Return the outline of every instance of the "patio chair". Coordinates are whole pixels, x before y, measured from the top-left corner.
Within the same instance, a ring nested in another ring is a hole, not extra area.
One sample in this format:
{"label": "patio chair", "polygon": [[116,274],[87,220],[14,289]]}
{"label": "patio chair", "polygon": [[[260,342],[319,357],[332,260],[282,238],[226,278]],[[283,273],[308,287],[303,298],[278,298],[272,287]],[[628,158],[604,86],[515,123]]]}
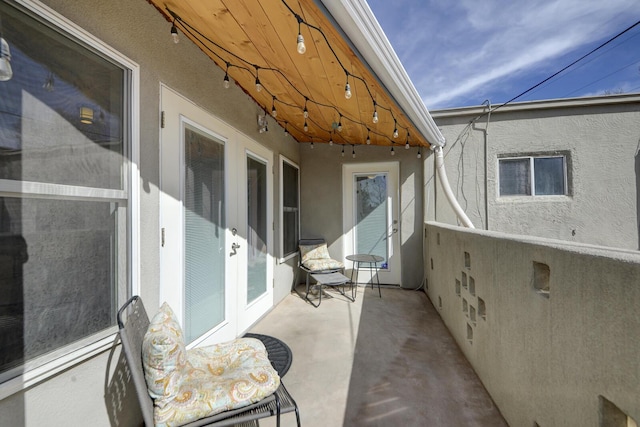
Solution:
{"label": "patio chair", "polygon": [[[120,338],[126,362],[131,373],[143,418],[144,424],[148,427],[155,426],[154,415],[154,403],[147,385],[143,363],[143,344],[150,322],[140,296],[132,296],[120,309],[117,314]],[[297,405],[276,374],[277,389],[257,402],[251,403],[245,406],[225,411],[181,424],[171,424],[191,427],[202,426],[216,426],[221,427],[242,424],[242,426],[257,426],[259,419],[273,416],[277,417],[277,426],[280,426],[280,414],[295,411],[298,427],[300,426],[300,420]],[[206,348],[189,350],[189,356],[197,355],[196,360],[188,359],[197,367],[200,358],[205,355]],[[172,385],[165,382],[155,384],[156,388]],[[240,339],[229,343],[233,344],[244,339]],[[176,322],[171,328],[179,327]],[[201,394],[194,392],[192,396]]]}
{"label": "patio chair", "polygon": [[[314,239],[301,239],[299,242],[299,268],[306,273],[306,293],[304,298],[317,308],[320,305],[322,296],[322,284],[339,285],[344,285],[351,282],[344,274],[344,263],[338,260],[332,259],[328,251],[327,244],[325,240],[321,238]],[[311,276],[315,278],[319,286],[320,297],[318,305],[314,304],[308,297],[310,290],[310,280]],[[320,279],[318,275],[326,275],[332,278],[329,281]],[[341,273],[336,275],[333,273]]]}

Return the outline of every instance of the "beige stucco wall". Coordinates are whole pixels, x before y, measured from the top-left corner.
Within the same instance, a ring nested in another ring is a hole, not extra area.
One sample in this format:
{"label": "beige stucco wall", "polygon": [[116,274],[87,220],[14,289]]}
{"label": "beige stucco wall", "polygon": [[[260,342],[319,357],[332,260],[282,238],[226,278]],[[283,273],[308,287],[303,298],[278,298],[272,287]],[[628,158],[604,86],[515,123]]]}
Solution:
{"label": "beige stucco wall", "polygon": [[[640,420],[640,340],[640,318],[637,311],[640,306],[640,288],[637,284],[640,273],[640,255],[634,251],[612,251],[605,248],[487,231],[473,230],[431,222],[426,224],[425,259],[429,297],[508,422],[511,426],[587,426],[623,424],[599,424],[599,396],[603,396],[636,421]],[[535,291],[534,262],[549,267],[549,297]],[[482,301],[486,313],[482,317]],[[456,281],[460,281],[458,295]]]}
{"label": "beige stucco wall", "polygon": [[[300,162],[298,144],[282,132],[272,120],[269,124],[270,132],[260,134],[256,125],[257,105],[236,85],[226,90],[222,87],[224,73],[195,46],[183,37],[179,44],[172,43],[169,35],[170,25],[146,0],[88,0],[81,2],[70,0],[45,0],[46,5],[137,63],[140,67],[140,203],[140,223],[136,225],[140,235],[140,293],[150,311],[159,306],[159,110],[160,84],[165,84],[227,123],[273,151],[274,177],[274,222],[278,224],[279,186],[279,154],[283,155],[296,162]],[[118,359],[119,349],[115,348],[114,353],[104,352],[24,391],[16,393],[0,401],[0,426],[86,426],[126,425],[130,409],[128,404],[110,420],[107,409],[114,396],[114,389],[107,388],[118,384],[112,373]],[[275,283],[274,298],[276,303],[289,294],[294,272],[294,260],[276,266],[274,272]],[[274,238],[279,235],[276,227]]]}
{"label": "beige stucco wall", "polygon": [[[405,288],[418,288],[422,282],[422,271],[419,267],[422,257],[422,207],[423,203],[421,187],[423,181],[422,172],[422,160],[417,158],[417,148],[406,150],[402,144],[394,148],[396,155],[390,156],[390,147],[356,146],[356,158],[352,158],[352,146],[345,146],[345,157],[341,156],[342,146],[315,143],[315,148],[311,149],[309,144],[301,144],[301,237],[324,237],[329,244],[331,255],[339,259],[349,254],[343,254],[343,213],[342,164],[386,162],[399,162],[399,191],[400,195],[399,208],[399,227],[401,251],[401,286]],[[347,268],[351,267],[347,261]]]}
{"label": "beige stucco wall", "polygon": [[[444,151],[447,174],[459,202],[476,227],[504,232],[537,236],[630,249],[639,249],[639,217],[638,198],[640,158],[637,154],[640,141],[640,95],[624,95],[586,99],[547,101],[509,105],[492,112],[488,126],[486,115],[469,126],[470,122],[486,110],[481,108],[467,108],[431,112],[447,141]],[[539,153],[550,154],[568,154],[569,195],[547,197],[498,197],[498,156],[534,155]],[[435,207],[425,213],[427,219],[456,225],[456,219],[443,194],[439,182],[435,185],[431,181]],[[433,177],[433,161],[425,164],[425,178]]]}

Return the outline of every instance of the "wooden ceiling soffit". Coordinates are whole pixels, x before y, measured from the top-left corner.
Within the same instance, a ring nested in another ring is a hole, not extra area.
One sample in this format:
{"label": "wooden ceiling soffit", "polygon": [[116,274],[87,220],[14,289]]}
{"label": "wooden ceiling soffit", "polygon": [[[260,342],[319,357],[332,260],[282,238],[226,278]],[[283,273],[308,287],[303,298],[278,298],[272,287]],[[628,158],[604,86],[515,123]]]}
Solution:
{"label": "wooden ceiling soffit", "polygon": [[[277,113],[275,120],[299,142],[329,143],[356,145],[366,144],[403,147],[408,139],[410,146],[428,146],[428,142],[358,56],[354,53],[349,44],[322,11],[310,0],[173,0],[167,1],[149,0],[177,29],[181,38],[187,37],[198,46],[269,115],[275,106]],[[299,54],[296,49],[299,21],[306,48],[305,54]],[[345,99],[345,86],[348,79],[352,94],[351,99]],[[256,79],[261,83],[262,91],[256,91]],[[374,108],[378,115],[378,123],[373,122]],[[167,26],[167,43],[171,40]],[[309,116],[304,118],[305,105]],[[395,128],[398,136],[394,137]]]}

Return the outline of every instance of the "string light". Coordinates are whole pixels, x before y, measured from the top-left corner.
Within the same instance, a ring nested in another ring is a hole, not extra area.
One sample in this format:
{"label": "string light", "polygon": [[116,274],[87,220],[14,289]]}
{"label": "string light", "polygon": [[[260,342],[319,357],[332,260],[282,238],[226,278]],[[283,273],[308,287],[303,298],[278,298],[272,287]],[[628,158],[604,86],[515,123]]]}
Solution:
{"label": "string light", "polygon": [[223,86],[226,90],[227,89],[230,87],[230,81],[228,73],[229,66],[232,65],[228,62],[226,62],[226,66],[225,75],[223,81]]}
{"label": "string light", "polygon": [[406,140],[405,149],[410,149],[409,138],[409,133],[407,130],[407,135]]}
{"label": "string light", "polygon": [[344,157],[345,153],[344,146],[343,144],[342,149],[341,156]]}
{"label": "string light", "polygon": [[369,145],[371,144],[370,135],[370,131],[368,127],[367,129],[367,135],[366,144]]}
{"label": "string light", "polygon": [[262,90],[262,86],[260,82],[258,74],[259,69],[260,68],[256,66],[256,76],[255,83],[256,91],[259,92]]}
{"label": "string light", "polygon": [[331,147],[333,144],[333,140],[332,135],[330,135],[329,144]]}
{"label": "string light", "polygon": [[305,119],[308,118],[309,112],[308,114],[307,104],[308,98],[305,97],[305,102],[303,111],[303,115]]}
{"label": "string light", "polygon": [[287,123],[288,124],[285,120],[284,125],[284,134],[287,135],[289,134],[287,127]]}
{"label": "string light", "polygon": [[340,114],[337,128],[338,132],[342,132],[342,115]]}
{"label": "string light", "polygon": [[272,104],[272,108],[271,113],[272,117],[275,118],[277,117],[277,111],[275,107],[275,102],[276,98],[277,97],[273,96]]}
{"label": "string light", "polygon": [[421,151],[421,147],[418,148],[417,158],[420,159],[421,159],[422,156]]}
{"label": "string light", "polygon": [[397,127],[397,122],[395,118],[394,119],[394,126],[393,137],[394,139],[398,137],[399,135]]}
{"label": "string light", "polygon": [[308,124],[306,120],[307,119],[305,119],[303,128],[306,133],[308,130]]}
{"label": "string light", "polygon": [[172,38],[172,39],[175,44],[179,43],[179,38],[177,28],[175,25],[175,18],[174,20],[170,31]]}
{"label": "string light", "polygon": [[345,93],[345,97],[346,99],[350,99],[352,96],[351,88],[349,82],[349,75],[350,74],[346,73],[346,78]]}
{"label": "string light", "polygon": [[302,55],[306,52],[306,46],[304,42],[304,38],[301,33],[301,23],[303,22],[302,18],[298,15],[296,15],[296,17],[298,21],[298,25],[297,46],[297,52]]}
{"label": "string light", "polygon": [[314,145],[313,141],[311,141],[310,148],[313,149],[314,149]]}
{"label": "string light", "polygon": [[355,158],[356,157],[355,146],[355,144],[352,149],[352,158]]}
{"label": "string light", "polygon": [[374,109],[373,116],[372,120],[374,124],[377,124],[379,120],[378,115],[377,109],[376,106],[376,101],[373,101],[373,107]]}
{"label": "string light", "polygon": [[390,153],[393,157],[395,154],[394,148],[392,145]]}

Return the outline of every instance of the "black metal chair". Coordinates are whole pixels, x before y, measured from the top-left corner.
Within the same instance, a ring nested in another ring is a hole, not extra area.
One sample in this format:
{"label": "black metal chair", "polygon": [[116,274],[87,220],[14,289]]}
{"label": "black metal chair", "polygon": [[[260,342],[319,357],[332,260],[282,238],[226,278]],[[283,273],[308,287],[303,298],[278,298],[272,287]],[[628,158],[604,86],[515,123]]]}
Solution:
{"label": "black metal chair", "polygon": [[[343,286],[343,290],[341,294],[346,296],[344,289],[345,284],[352,286],[350,281],[344,274],[344,263],[334,259],[329,255],[327,245],[325,239],[321,238],[315,238],[311,239],[303,239],[299,240],[298,253],[298,268],[306,273],[306,292],[303,298],[315,307],[320,306],[322,299],[322,284],[318,282],[319,294],[319,300],[318,305],[308,298],[311,288],[310,279],[312,275],[339,273],[337,283]],[[331,285],[334,284],[332,279]],[[355,300],[352,296],[351,300]]]}
{"label": "black metal chair", "polygon": [[[142,361],[142,342],[150,322],[140,296],[132,296],[120,309],[117,314],[120,338],[126,361],[130,370],[143,417],[144,424],[148,427],[154,427],[153,413],[154,409],[153,401],[148,392]],[[277,425],[280,426],[280,414],[295,411],[298,427],[300,426],[299,410],[296,403],[281,382],[276,392],[260,401],[244,407],[224,412],[186,424],[187,427],[206,426],[257,426],[259,419],[273,416],[277,416]]]}

